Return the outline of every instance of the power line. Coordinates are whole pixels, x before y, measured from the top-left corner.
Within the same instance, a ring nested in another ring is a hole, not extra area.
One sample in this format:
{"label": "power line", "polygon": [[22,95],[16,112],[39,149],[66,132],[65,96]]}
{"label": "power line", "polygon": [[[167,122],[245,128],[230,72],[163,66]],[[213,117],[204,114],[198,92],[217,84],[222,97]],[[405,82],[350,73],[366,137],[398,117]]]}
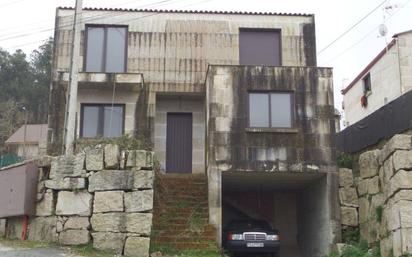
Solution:
{"label": "power line", "polygon": [[[322,66],[326,66],[326,64],[330,63],[335,60],[339,58],[348,51],[359,44],[368,37],[369,37],[371,33],[375,32],[379,27],[378,25],[371,30],[363,37],[358,41],[348,47],[337,55],[330,59],[326,62],[324,62]],[[409,4],[412,0],[408,0],[404,5],[404,6],[399,9],[390,16],[387,20],[389,20],[395,15],[401,11],[405,6]]]}
{"label": "power line", "polygon": [[386,0],[384,0],[377,6],[373,9],[357,22],[354,24],[340,35],[330,43],[320,50],[317,54],[319,55],[343,37],[358,25],[373,13],[385,3],[388,1]]}

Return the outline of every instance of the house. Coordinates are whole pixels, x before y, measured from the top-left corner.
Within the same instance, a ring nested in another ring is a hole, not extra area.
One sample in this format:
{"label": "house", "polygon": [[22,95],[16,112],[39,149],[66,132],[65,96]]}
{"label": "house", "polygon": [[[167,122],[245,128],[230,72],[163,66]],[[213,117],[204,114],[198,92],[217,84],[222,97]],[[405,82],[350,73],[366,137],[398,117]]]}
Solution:
{"label": "house", "polygon": [[[289,256],[326,256],[333,243],[340,241],[340,213],[338,197],[338,180],[334,142],[335,118],[331,69],[317,67],[314,15],[304,14],[200,11],[181,11],[85,8],[83,12],[78,94],[76,138],[116,137],[129,133],[147,141],[152,145],[164,173],[206,174],[208,178],[209,222],[217,228],[217,240],[221,243],[222,229],[229,220],[238,217],[241,210],[248,215],[266,219],[281,231],[285,249],[292,249],[295,253]],[[73,8],[58,8],[56,15],[53,74],[49,120],[49,153],[58,154],[62,147],[70,61],[73,15]]]}
{"label": "house", "polygon": [[33,158],[43,154],[45,154],[47,142],[47,132],[48,124],[28,124],[21,127],[5,141],[6,146],[12,149],[12,151],[18,156],[27,159]]}
{"label": "house", "polygon": [[411,53],[412,49],[412,30],[400,33],[394,35],[392,40],[360,73],[347,87],[342,90],[343,98],[343,105],[345,117],[344,125],[349,126],[361,120],[367,116],[373,113],[383,106],[409,91],[412,89],[412,57]]}

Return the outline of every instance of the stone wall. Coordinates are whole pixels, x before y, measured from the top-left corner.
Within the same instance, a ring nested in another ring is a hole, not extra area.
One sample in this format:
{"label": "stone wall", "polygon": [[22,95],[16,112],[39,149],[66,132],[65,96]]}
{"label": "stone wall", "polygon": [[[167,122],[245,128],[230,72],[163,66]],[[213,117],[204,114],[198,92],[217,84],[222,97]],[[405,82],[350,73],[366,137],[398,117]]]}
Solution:
{"label": "stone wall", "polygon": [[[365,240],[371,245],[379,245],[383,257],[391,256],[392,253],[396,257],[412,253],[412,135],[396,135],[380,149],[373,150],[362,153],[359,157],[359,177],[355,178],[357,188],[359,211],[359,219],[360,237]],[[346,226],[356,226],[356,221],[354,207],[356,201],[353,190],[349,188],[351,171],[346,169],[340,169],[340,175],[342,224]]]}
{"label": "stone wall", "polygon": [[[51,160],[50,167],[46,166],[40,167],[41,174],[39,178],[38,191],[38,202],[36,208],[36,216],[29,219],[28,240],[39,241],[58,242],[63,245],[79,245],[92,243],[94,248],[102,250],[111,250],[127,256],[147,257],[149,252],[153,204],[153,182],[154,178],[153,165],[153,153],[139,150],[121,151],[117,145],[106,145],[91,149],[71,157],[65,156],[56,157]],[[8,238],[20,238],[22,226],[22,217],[7,219],[5,230]],[[2,224],[0,220],[0,233],[2,233]]]}

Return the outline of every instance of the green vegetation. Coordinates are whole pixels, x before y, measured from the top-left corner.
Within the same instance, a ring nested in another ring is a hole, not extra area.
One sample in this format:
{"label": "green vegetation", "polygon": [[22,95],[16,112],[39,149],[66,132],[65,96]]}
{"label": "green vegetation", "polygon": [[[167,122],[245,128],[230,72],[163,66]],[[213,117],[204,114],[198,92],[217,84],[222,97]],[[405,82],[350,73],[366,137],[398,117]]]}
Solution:
{"label": "green vegetation", "polygon": [[337,159],[337,163],[338,167],[343,168],[347,168],[352,169],[353,167],[353,159],[352,155],[344,153],[343,153],[339,155]]}
{"label": "green vegetation", "polygon": [[214,243],[210,242],[208,248],[204,249],[191,249],[179,250],[167,245],[154,245],[150,248],[152,253],[157,252],[161,252],[163,256],[164,255],[172,256],[187,257],[224,257],[228,256],[221,252],[221,251]]}
{"label": "green vegetation", "polygon": [[112,257],[117,255],[113,252],[109,251],[102,251],[94,249],[92,243],[90,243],[85,245],[79,246],[74,246],[70,247],[71,252],[72,252],[77,255],[88,257]]}
{"label": "green vegetation", "polygon": [[76,152],[79,152],[86,148],[87,148],[99,145],[112,144],[116,144],[120,146],[120,150],[150,150],[151,146],[149,142],[146,138],[137,136],[133,136],[128,134],[125,134],[120,137],[116,138],[101,138],[87,139],[81,138],[77,139],[75,143],[76,147]]}
{"label": "green vegetation", "polygon": [[[0,83],[1,87],[0,94],[0,155],[8,152],[4,145],[4,141],[21,126],[23,125],[27,114],[27,123],[47,123],[47,115],[49,91],[51,79],[51,73],[53,50],[53,39],[49,38],[36,50],[31,53],[29,57],[21,50],[17,50],[12,54],[0,48]],[[22,108],[25,107],[26,111]]]}
{"label": "green vegetation", "polygon": [[381,205],[379,206],[377,206],[376,209],[375,208],[377,222],[381,223],[382,221],[383,211],[384,207]]}
{"label": "green vegetation", "polygon": [[360,233],[359,228],[346,228],[342,230],[342,242],[346,244],[353,244],[351,245],[357,244],[360,240]]}
{"label": "green vegetation", "polygon": [[13,248],[27,248],[31,249],[36,248],[40,248],[56,246],[56,244],[51,243],[37,242],[25,240],[26,241],[9,239],[2,237],[0,237],[0,244],[3,246]]}
{"label": "green vegetation", "polygon": [[[367,242],[365,241],[361,241],[358,243],[353,245],[349,244],[345,246],[342,253],[342,257],[380,257],[380,249],[379,245],[378,245],[373,248],[369,248]],[[337,253],[333,252],[327,257],[337,257],[338,255]]]}

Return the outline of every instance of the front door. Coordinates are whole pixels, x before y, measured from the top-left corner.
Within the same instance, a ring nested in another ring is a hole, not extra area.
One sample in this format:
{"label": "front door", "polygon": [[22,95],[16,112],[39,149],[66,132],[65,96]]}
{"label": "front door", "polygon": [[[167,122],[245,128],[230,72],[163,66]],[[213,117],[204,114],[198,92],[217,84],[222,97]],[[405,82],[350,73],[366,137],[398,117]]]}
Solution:
{"label": "front door", "polygon": [[167,123],[166,146],[166,173],[192,173],[192,113],[167,113]]}

